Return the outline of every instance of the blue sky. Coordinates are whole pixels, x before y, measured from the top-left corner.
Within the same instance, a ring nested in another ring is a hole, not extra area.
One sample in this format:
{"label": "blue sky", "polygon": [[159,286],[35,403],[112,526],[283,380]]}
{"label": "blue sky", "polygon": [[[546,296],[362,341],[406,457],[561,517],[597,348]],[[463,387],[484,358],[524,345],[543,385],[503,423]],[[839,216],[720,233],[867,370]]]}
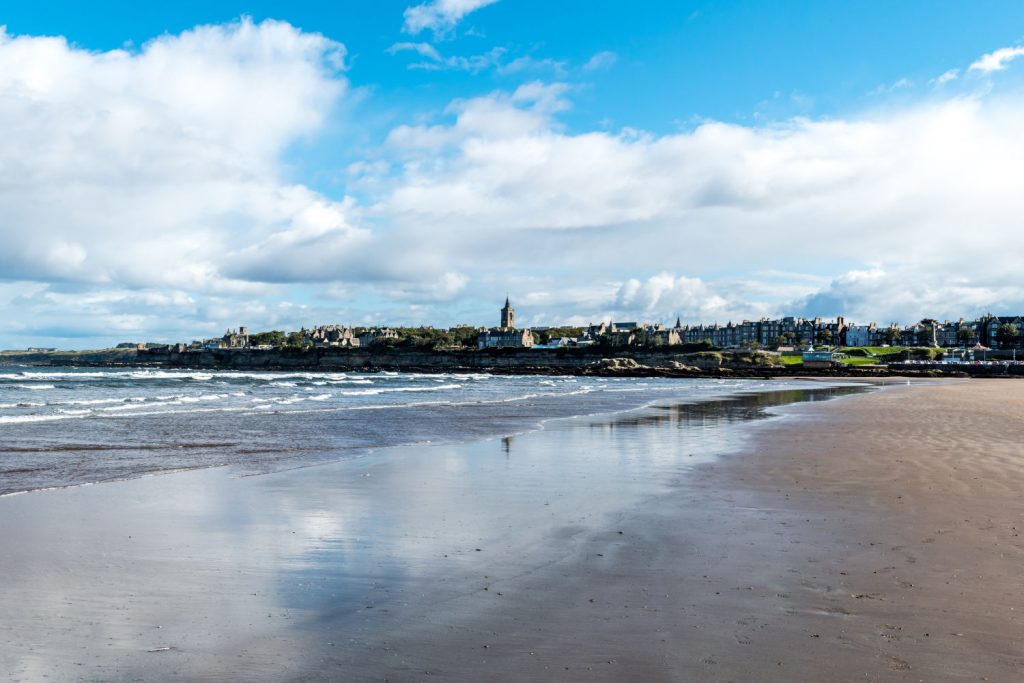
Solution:
{"label": "blue sky", "polygon": [[33,3],[0,8],[0,120],[16,139],[0,156],[0,230],[8,247],[0,257],[0,346],[88,347],[126,340],[185,340],[245,324],[254,330],[326,323],[490,324],[507,292],[526,323],[586,322],[603,318],[721,322],[776,314],[843,315],[865,322],[1024,310],[1024,286],[1014,260],[1021,201],[1013,180],[1021,147],[1024,5],[1016,2],[536,2],[528,0],[413,0],[404,2],[210,3]]}

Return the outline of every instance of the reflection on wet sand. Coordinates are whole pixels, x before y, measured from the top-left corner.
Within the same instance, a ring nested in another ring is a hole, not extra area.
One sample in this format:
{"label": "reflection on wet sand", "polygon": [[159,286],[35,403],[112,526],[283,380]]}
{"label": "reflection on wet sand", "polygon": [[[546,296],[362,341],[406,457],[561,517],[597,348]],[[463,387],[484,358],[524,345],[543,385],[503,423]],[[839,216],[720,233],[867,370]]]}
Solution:
{"label": "reflection on wet sand", "polygon": [[673,425],[680,428],[715,426],[770,417],[769,409],[799,402],[814,402],[863,392],[866,388],[859,386],[844,386],[807,389],[796,389],[739,395],[697,403],[679,403],[652,406],[642,411],[634,411],[614,416],[610,419],[592,422],[591,427],[597,429],[635,429]]}
{"label": "reflection on wet sand", "polygon": [[763,418],[771,408],[798,401],[833,398],[861,388],[816,388],[744,395],[702,404],[671,404],[600,418],[578,418],[548,424],[547,429],[488,442],[384,449],[367,458],[253,477],[232,477],[220,469],[0,499],[5,552],[0,558],[2,621],[0,625],[0,670],[11,678],[106,679],[152,678],[277,680],[283,677],[331,678],[327,671],[371,650],[384,653],[391,633],[430,625],[461,610],[500,610],[508,585],[545,568],[651,496],[665,491],[696,462],[735,447],[742,437],[736,423]]}

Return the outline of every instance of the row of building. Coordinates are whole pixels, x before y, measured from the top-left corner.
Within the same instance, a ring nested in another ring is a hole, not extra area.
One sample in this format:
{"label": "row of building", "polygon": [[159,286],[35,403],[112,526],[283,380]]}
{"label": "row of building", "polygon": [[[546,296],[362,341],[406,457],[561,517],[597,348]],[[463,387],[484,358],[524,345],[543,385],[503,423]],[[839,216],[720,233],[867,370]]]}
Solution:
{"label": "row of building", "polygon": [[325,325],[309,330],[304,329],[300,330],[304,341],[317,348],[338,347],[348,348],[367,347],[381,340],[392,339],[398,339],[398,332],[390,328],[377,328],[369,329],[359,334],[349,327],[338,325]]}
{"label": "row of building", "polygon": [[786,344],[851,346],[916,346],[951,347],[979,344],[993,348],[1020,348],[1024,343],[1024,320],[1019,316],[997,316],[988,314],[974,320],[940,321],[936,319],[924,319],[909,326],[848,323],[842,316],[830,321],[814,318],[787,317],[716,325],[678,326],[683,343],[693,343],[707,340],[717,347],[752,346],[771,347]]}
{"label": "row of building", "polygon": [[[537,343],[537,332],[548,332],[549,328],[515,328],[515,310],[507,298],[500,314],[500,327],[480,330],[477,337],[477,349],[506,348],[548,348],[583,347],[598,344],[615,347],[656,347],[707,342],[719,348],[829,345],[830,346],[922,346],[953,347],[979,344],[991,348],[1024,348],[1024,319],[1020,316],[996,316],[989,314],[973,320],[944,321],[925,319],[909,326],[848,323],[843,317],[830,320],[789,316],[780,318],[721,324],[683,325],[678,318],[671,328],[661,323],[623,322],[603,322],[586,326],[578,336],[549,339],[543,346]],[[398,332],[390,328],[374,328],[357,333],[353,328],[341,325],[324,325],[308,330],[304,328],[298,332],[303,343],[318,348],[365,348],[383,340],[398,339]],[[228,348],[260,348],[251,344],[247,328],[241,327],[236,331],[229,330],[223,337],[193,344],[209,349]],[[1007,330],[1016,330],[1017,334],[1008,334]]]}
{"label": "row of building", "polygon": [[[399,338],[398,332],[390,328],[372,328],[357,334],[353,328],[341,325],[322,325],[308,330],[304,328],[298,331],[303,344],[319,348],[337,347],[342,348],[350,348],[367,347],[380,340]],[[273,345],[252,344],[247,328],[243,326],[236,330],[229,330],[221,337],[199,342],[193,342],[192,347],[210,350],[242,348],[271,349]]]}
{"label": "row of building", "polygon": [[[992,348],[1024,348],[1024,319],[1020,316],[997,316],[989,314],[973,320],[942,321],[926,318],[910,326],[849,323],[841,316],[833,320],[788,316],[776,319],[746,320],[739,323],[683,325],[678,318],[673,327],[639,322],[604,322],[586,327],[578,337],[552,339],[540,348],[586,346],[601,343],[615,347],[642,346],[668,346],[706,342],[720,348],[743,347],[775,347],[787,345],[872,346],[921,346],[952,347],[978,344]],[[514,312],[507,298],[502,310],[500,328],[480,331],[477,348],[516,347],[535,347],[534,334],[547,328],[517,329],[514,325]],[[1017,330],[1016,334],[1007,334],[1007,330]]]}

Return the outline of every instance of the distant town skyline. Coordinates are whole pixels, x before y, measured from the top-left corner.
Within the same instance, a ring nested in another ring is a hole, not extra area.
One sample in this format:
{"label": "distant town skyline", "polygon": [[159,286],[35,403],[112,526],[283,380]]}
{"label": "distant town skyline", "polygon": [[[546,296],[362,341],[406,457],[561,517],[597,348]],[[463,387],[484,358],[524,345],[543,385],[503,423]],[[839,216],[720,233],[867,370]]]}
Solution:
{"label": "distant town skyline", "polygon": [[164,342],[222,334],[225,323],[272,331],[316,324],[490,326],[507,294],[519,326],[581,325],[609,319],[712,324],[795,315],[880,323],[1024,311],[1019,161],[1024,155],[1024,6],[1019,3],[651,2],[633,6],[577,0],[386,0],[370,3],[183,2],[164,7],[112,1],[103,9],[57,0],[0,9],[0,115],[9,134],[0,153],[0,348],[95,348],[129,340]]}

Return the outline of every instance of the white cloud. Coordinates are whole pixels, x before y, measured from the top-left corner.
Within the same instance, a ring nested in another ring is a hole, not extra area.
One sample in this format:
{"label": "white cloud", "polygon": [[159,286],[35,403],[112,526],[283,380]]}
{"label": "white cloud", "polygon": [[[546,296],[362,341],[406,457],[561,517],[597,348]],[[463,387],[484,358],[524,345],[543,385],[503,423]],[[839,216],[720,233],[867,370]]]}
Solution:
{"label": "white cloud", "polygon": [[1013,61],[1024,54],[1024,46],[1011,47],[1001,48],[991,53],[986,54],[970,65],[969,70],[987,73],[1003,70]]}
{"label": "white cloud", "polygon": [[[392,268],[383,249],[374,253],[387,266],[379,269],[366,253],[374,247],[373,235],[355,223],[359,210],[351,200],[336,200],[285,179],[285,154],[291,146],[318,133],[348,92],[343,45],[318,34],[305,33],[284,22],[243,20],[228,25],[206,26],[153,40],[136,51],[89,52],[60,38],[16,36],[0,30],[0,121],[6,136],[0,151],[0,280],[43,283],[34,298],[0,306],[7,334],[74,334],[109,340],[115,331],[149,339],[193,328],[192,334],[207,330],[215,316],[227,311],[232,319],[251,314],[253,324],[276,321],[279,302],[291,292],[264,282],[362,281],[371,289],[373,276],[383,277],[391,288],[412,273],[426,283],[451,270],[440,263],[435,269]],[[165,292],[183,292],[197,303],[188,311],[152,305],[146,297]]]}
{"label": "white cloud", "polygon": [[483,54],[467,56],[443,56],[432,44],[426,43],[399,42],[393,45],[387,50],[390,54],[396,54],[402,52],[414,52],[426,60],[412,63],[407,68],[432,71],[447,70],[457,70],[475,73],[500,65],[507,49],[500,47],[496,47]]}
{"label": "white cloud", "polygon": [[395,300],[409,302],[415,305],[427,303],[445,303],[453,301],[458,295],[462,294],[469,283],[469,279],[465,274],[453,271],[443,273],[433,281],[416,284],[398,284],[391,288],[384,287],[385,294]]}
{"label": "white cloud", "polygon": [[495,3],[498,0],[432,0],[425,3],[407,8],[404,13],[404,20],[403,31],[414,35],[426,30],[431,30],[437,35],[442,35],[452,30],[466,15],[479,9]]}
{"label": "white cloud", "polygon": [[392,45],[387,51],[391,54],[395,54],[400,52],[411,51],[416,53],[423,57],[436,62],[442,62],[443,58],[434,46],[428,43],[422,42],[417,43],[409,42],[400,42]]}
{"label": "white cloud", "polygon": [[[316,136],[349,92],[342,45],[283,23],[243,21],[161,37],[136,51],[88,52],[57,38],[16,37],[0,31],[0,125],[7,134],[0,148],[0,315],[9,333],[42,340],[71,335],[180,339],[249,321],[251,328],[358,319],[480,322],[474,313],[509,293],[522,299],[521,317],[551,323],[604,317],[708,321],[800,312],[883,321],[1024,307],[1018,258],[1024,246],[1018,223],[1024,204],[1018,185],[1024,97],[988,82],[976,93],[902,101],[882,109],[824,120],[799,118],[755,126],[706,121],[682,133],[658,135],[630,129],[608,132],[568,129],[562,118],[576,90],[566,83],[529,82],[513,90],[453,101],[439,116],[397,125],[369,159],[349,163],[347,175],[362,199],[334,198],[286,179],[288,148]],[[392,49],[415,52],[432,68],[470,68],[427,43],[409,42]],[[978,61],[1006,65],[999,50]]]}
{"label": "white cloud", "polygon": [[531,71],[546,71],[560,77],[566,73],[566,62],[563,60],[558,60],[550,58],[537,58],[526,55],[519,57],[497,68],[499,74],[507,75]]}
{"label": "white cloud", "polygon": [[901,78],[894,82],[889,84],[881,84],[868,93],[871,95],[880,95],[890,93],[909,88],[913,85],[913,82],[906,78]]}
{"label": "white cloud", "polygon": [[791,305],[792,312],[810,315],[833,315],[837,312],[844,312],[847,319],[862,323],[914,322],[925,317],[954,321],[962,316],[970,319],[986,312],[1006,313],[1024,310],[1024,283],[1000,276],[990,277],[974,273],[936,272],[909,264],[886,268],[876,267],[865,270],[854,270],[838,275],[827,287]]}
{"label": "white cloud", "polygon": [[593,55],[583,66],[583,71],[596,71],[609,69],[616,63],[618,56],[613,51],[602,51]]}
{"label": "white cloud", "polygon": [[242,280],[282,282],[327,282],[352,277],[343,271],[353,266],[347,255],[360,251],[372,238],[367,230],[353,227],[345,217],[352,207],[351,201],[340,204],[319,200],[302,191],[296,199],[299,206],[286,226],[256,243],[234,252],[224,263],[224,271]]}
{"label": "white cloud", "polygon": [[[557,115],[569,105],[566,87],[535,83],[510,93],[499,92],[454,104],[447,112],[454,120],[429,125],[396,127],[388,141],[405,166],[390,190],[373,210],[421,254],[432,254],[471,277],[477,291],[493,290],[497,297],[521,270],[554,278],[525,292],[543,292],[546,310],[588,317],[609,311],[671,320],[679,312],[720,318],[786,311],[815,293],[814,280],[863,267],[861,259],[875,259],[894,285],[931,282],[935,297],[901,296],[874,303],[879,311],[908,318],[925,315],[929,305],[950,312],[959,304],[969,314],[988,293],[1011,294],[990,285],[999,279],[1019,280],[1016,256],[1024,246],[1017,222],[1024,209],[1015,170],[1024,150],[1017,123],[1024,115],[1022,99],[991,93],[921,102],[832,120],[797,119],[765,126],[747,126],[708,121],[685,133],[660,136],[640,133],[564,132]],[[604,291],[604,303],[574,312],[559,291],[632,274],[635,280]],[[763,280],[750,273],[770,269],[803,272],[810,280]],[[870,306],[857,304],[852,310],[868,315]],[[821,316],[845,312],[820,310]]]}
{"label": "white cloud", "polygon": [[931,81],[935,84],[940,86],[955,80],[959,77],[960,70],[955,68],[946,71]]}
{"label": "white cloud", "polygon": [[638,311],[648,316],[663,318],[666,311],[676,311],[679,316],[693,320],[712,321],[729,314],[730,302],[723,297],[715,293],[699,278],[676,277],[668,273],[661,273],[642,282],[636,279],[627,280],[618,290],[615,303],[618,310]]}
{"label": "white cloud", "polygon": [[0,152],[0,212],[6,217],[0,226],[6,248],[0,256],[0,270],[6,277],[120,283],[136,287],[159,286],[210,288],[228,285],[218,271],[222,256],[277,229],[323,199],[300,187],[290,187],[279,178],[280,156],[288,145],[316,130],[348,87],[342,75],[344,47],[317,34],[305,34],[285,23],[244,21],[224,26],[206,26],[149,42],[138,52],[89,52],[70,46],[61,38],[16,37],[0,32],[0,123],[9,134]]}

